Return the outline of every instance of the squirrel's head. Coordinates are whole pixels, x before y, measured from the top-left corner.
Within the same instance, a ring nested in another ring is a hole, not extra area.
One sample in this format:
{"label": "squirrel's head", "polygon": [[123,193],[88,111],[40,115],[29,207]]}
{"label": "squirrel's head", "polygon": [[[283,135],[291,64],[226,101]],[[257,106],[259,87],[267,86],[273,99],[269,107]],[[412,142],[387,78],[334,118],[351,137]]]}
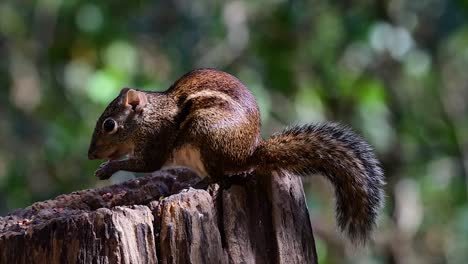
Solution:
{"label": "squirrel's head", "polygon": [[112,160],[120,158],[126,155],[132,155],[135,147],[135,133],[138,133],[139,124],[142,122],[145,108],[148,102],[147,95],[143,92],[128,88],[123,88],[118,97],[113,100],[105,110],[98,120],[95,127],[88,153],[89,159],[105,159]]}

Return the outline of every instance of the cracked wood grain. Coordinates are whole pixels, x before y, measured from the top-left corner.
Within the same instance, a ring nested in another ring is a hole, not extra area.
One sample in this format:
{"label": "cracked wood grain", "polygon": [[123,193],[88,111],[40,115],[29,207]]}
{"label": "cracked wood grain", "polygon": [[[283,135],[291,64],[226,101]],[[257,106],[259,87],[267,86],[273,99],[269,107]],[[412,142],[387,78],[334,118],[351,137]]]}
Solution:
{"label": "cracked wood grain", "polygon": [[102,188],[87,190],[61,195],[54,199],[36,203],[26,208],[17,210],[4,217],[0,217],[0,263],[189,263],[316,263],[315,246],[300,177],[283,172],[275,172],[272,176],[264,175],[251,176],[244,184],[221,187],[212,183],[207,190],[188,188],[196,185],[201,180],[192,172],[185,169],[171,169],[157,172],[149,176]]}

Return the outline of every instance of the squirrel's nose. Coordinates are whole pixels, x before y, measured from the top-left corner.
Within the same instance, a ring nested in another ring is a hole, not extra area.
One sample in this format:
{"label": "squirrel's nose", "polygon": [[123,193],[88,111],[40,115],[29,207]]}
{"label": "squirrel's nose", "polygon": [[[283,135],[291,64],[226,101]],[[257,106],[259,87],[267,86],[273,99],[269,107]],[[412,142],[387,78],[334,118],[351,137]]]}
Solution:
{"label": "squirrel's nose", "polygon": [[88,159],[92,160],[95,159],[96,159],[96,155],[94,153],[90,152],[88,154]]}
{"label": "squirrel's nose", "polygon": [[88,151],[88,159],[93,160],[93,159],[97,159],[96,150],[97,149],[96,146],[96,142],[93,140],[92,140],[89,146]]}
{"label": "squirrel's nose", "polygon": [[90,147],[90,149],[88,151],[88,159],[93,160],[93,159],[97,159],[97,157],[95,151],[94,152],[92,147]]}

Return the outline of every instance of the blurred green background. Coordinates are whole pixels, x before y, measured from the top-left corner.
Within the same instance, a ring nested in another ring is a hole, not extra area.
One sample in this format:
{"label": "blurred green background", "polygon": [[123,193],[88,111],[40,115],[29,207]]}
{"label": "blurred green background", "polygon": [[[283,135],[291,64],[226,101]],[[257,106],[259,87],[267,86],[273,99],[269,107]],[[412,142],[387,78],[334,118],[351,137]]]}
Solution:
{"label": "blurred green background", "polygon": [[309,177],[304,180],[321,263],[468,263],[468,36],[468,1],[410,0],[372,1],[368,0],[330,1],[321,0],[301,1],[274,0],[194,1],[188,0],[156,1],[0,0],[0,216],[16,208],[63,193],[110,183],[98,183],[92,174],[100,162],[87,161],[87,149],[95,121],[105,107],[123,86],[162,91],[184,73],[196,67],[214,67],[236,75],[250,88],[257,98],[262,112],[263,132],[265,137],[289,124],[332,120],[349,124],[369,140],[382,160],[388,182],[386,187],[387,203],[373,242],[367,249],[356,249],[336,230],[332,187],[320,177]]}

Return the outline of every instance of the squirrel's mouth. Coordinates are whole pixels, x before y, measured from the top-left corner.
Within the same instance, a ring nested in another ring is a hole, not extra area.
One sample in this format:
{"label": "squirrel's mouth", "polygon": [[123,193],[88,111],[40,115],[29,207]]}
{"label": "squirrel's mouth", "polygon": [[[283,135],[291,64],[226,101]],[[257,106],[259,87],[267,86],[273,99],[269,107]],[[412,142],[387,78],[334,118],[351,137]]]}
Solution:
{"label": "squirrel's mouth", "polygon": [[134,152],[133,150],[133,146],[129,145],[125,145],[116,147],[104,149],[98,149],[94,151],[89,154],[90,159],[114,160],[120,160],[127,159],[132,157]]}
{"label": "squirrel's mouth", "polygon": [[133,153],[128,152],[124,152],[120,151],[117,149],[106,158],[104,159],[111,160],[122,160],[129,159]]}

